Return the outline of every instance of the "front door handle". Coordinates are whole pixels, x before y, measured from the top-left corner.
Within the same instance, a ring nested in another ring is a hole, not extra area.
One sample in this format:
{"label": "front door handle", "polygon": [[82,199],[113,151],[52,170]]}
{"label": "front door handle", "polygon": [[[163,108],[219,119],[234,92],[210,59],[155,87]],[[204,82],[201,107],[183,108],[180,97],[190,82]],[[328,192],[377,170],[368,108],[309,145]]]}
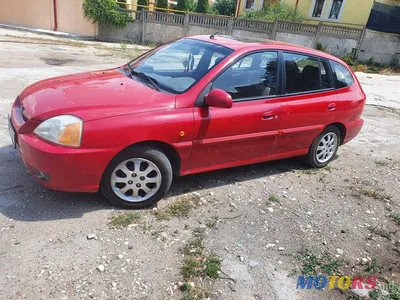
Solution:
{"label": "front door handle", "polygon": [[327,110],[330,111],[334,111],[336,108],[336,103],[331,103],[329,104],[328,105]]}
{"label": "front door handle", "polygon": [[271,120],[276,119],[279,117],[273,113],[275,112],[266,112],[262,115],[262,119],[265,120]]}

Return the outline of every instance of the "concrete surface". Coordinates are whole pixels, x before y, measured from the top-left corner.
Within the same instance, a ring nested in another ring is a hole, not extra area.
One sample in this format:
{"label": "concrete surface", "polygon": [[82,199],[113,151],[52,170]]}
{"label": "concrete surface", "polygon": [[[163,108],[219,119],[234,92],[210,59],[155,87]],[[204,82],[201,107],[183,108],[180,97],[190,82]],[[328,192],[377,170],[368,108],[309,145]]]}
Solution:
{"label": "concrete surface", "polygon": [[[157,209],[161,210],[189,195],[198,195],[201,204],[190,212],[188,218],[174,218],[162,221],[155,219],[151,210],[138,211],[141,220],[125,229],[111,229],[108,225],[109,217],[123,212],[113,208],[98,194],[77,194],[49,191],[37,184],[29,175],[17,151],[11,147],[7,127],[7,115],[15,98],[27,85],[44,78],[77,72],[118,66],[139,53],[143,48],[132,46],[125,51],[117,44],[76,43],[51,37],[45,38],[25,33],[0,30],[0,139],[0,263],[2,275],[0,279],[0,299],[182,299],[182,294],[177,288],[177,282],[182,281],[179,272],[183,259],[180,249],[198,227],[205,229],[205,246],[208,253],[216,253],[222,260],[223,279],[196,281],[196,285],[209,284],[212,289],[211,299],[243,300],[254,299],[347,299],[350,293],[337,291],[296,291],[296,275],[291,275],[302,266],[297,254],[305,249],[318,253],[325,251],[344,261],[341,272],[350,276],[366,273],[361,259],[375,259],[383,269],[381,276],[400,282],[399,250],[399,227],[389,216],[400,211],[399,187],[400,183],[400,76],[389,76],[357,74],[368,95],[368,102],[364,113],[365,125],[357,139],[339,148],[337,159],[330,164],[330,168],[310,170],[297,158],[205,173],[176,179],[167,198],[160,202]],[[269,195],[275,195],[280,202],[268,201]],[[217,220],[215,226],[206,225],[211,220]],[[97,238],[88,240],[88,234],[95,234]],[[104,272],[97,271],[99,264],[104,266]]]}

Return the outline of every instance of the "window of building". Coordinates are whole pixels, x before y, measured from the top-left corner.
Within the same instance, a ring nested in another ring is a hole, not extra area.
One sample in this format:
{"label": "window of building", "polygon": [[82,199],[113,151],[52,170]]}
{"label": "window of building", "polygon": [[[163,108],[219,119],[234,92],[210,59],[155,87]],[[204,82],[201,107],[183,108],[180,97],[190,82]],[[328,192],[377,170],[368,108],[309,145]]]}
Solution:
{"label": "window of building", "polygon": [[349,70],[345,67],[339,63],[332,61],[330,61],[330,62],[332,69],[335,84],[336,88],[341,88],[346,87],[352,85],[354,81],[352,76]]}
{"label": "window of building", "polygon": [[333,0],[332,3],[332,5],[329,12],[328,19],[338,20],[340,15],[340,13],[342,9],[344,0]]}
{"label": "window of building", "polygon": [[212,89],[222,89],[231,95],[234,101],[249,98],[266,97],[276,95],[277,91],[277,52],[260,52],[248,55],[241,59],[233,65],[215,80],[212,86]]}
{"label": "window of building", "polygon": [[321,17],[324,6],[325,0],[315,0],[314,9],[313,7],[312,17],[316,18],[320,18]]}
{"label": "window of building", "polygon": [[255,1],[256,0],[247,0],[245,6],[246,9],[250,9],[254,7]]}

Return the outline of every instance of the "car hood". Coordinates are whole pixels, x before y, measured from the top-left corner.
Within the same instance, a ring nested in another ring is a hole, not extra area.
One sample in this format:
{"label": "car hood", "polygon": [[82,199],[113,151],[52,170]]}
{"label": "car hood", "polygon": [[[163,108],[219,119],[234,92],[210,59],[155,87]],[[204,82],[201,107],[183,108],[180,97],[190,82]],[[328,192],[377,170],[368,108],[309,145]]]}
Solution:
{"label": "car hood", "polygon": [[138,113],[153,110],[167,109],[175,107],[175,95],[162,93],[152,89],[142,83],[128,77],[119,69],[106,70],[63,76],[40,81],[28,87],[21,93],[20,98],[23,107],[30,118],[37,120],[43,120],[57,115],[66,114],[76,115],[86,121],[91,120],[110,117],[127,114]]}

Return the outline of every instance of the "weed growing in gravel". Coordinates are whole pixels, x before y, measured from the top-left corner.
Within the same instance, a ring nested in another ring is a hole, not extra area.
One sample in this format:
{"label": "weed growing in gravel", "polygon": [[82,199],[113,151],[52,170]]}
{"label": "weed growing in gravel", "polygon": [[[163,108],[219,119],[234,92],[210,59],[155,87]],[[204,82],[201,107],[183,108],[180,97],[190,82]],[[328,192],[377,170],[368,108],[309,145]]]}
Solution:
{"label": "weed growing in gravel", "polygon": [[126,42],[122,42],[120,45],[122,51],[126,51],[127,47],[127,43]]}
{"label": "weed growing in gravel", "polygon": [[139,213],[124,213],[122,214],[116,215],[111,217],[110,219],[109,226],[115,228],[121,228],[126,227],[131,224],[132,224],[133,221],[139,220],[141,216],[140,215]]}
{"label": "weed growing in gravel", "polygon": [[219,219],[218,218],[214,216],[211,220],[207,220],[205,224],[208,228],[212,228],[213,229],[217,228],[218,223]]}
{"label": "weed growing in gravel", "polygon": [[219,273],[221,268],[221,261],[219,257],[215,254],[212,254],[206,258],[205,263],[205,273],[207,276],[211,278],[216,279],[219,277]]}
{"label": "weed growing in gravel", "polygon": [[350,189],[354,190],[353,196],[360,198],[362,196],[364,196],[378,200],[389,200],[393,197],[389,195],[383,192],[383,191],[360,188],[349,187],[351,188]]}
{"label": "weed growing in gravel", "polygon": [[301,274],[306,276],[325,275],[340,275],[341,272],[339,270],[343,263],[343,261],[337,259],[327,252],[323,252],[322,254],[317,254],[313,253],[309,250],[304,250],[306,251],[301,252],[298,257],[302,262]]}
{"label": "weed growing in gravel", "polygon": [[400,225],[400,213],[396,213],[398,214],[392,214],[391,216],[392,218],[395,222],[396,223],[399,225]]}
{"label": "weed growing in gravel", "polygon": [[185,255],[185,259],[181,267],[181,274],[184,280],[187,281],[192,279],[196,277],[208,277],[214,279],[218,278],[220,273],[221,265],[221,261],[219,257],[215,254],[206,255],[204,252],[205,249],[204,244],[204,229],[196,229],[193,233],[194,237],[185,244],[181,250],[184,255]]}
{"label": "weed growing in gravel", "polygon": [[381,273],[384,268],[376,259],[372,259],[372,261],[366,266],[365,271],[366,272],[373,275],[379,273]]}
{"label": "weed growing in gravel", "polygon": [[388,164],[388,162],[387,161],[379,160],[374,162],[376,163],[375,164],[378,166],[387,166]]}
{"label": "weed growing in gravel", "polygon": [[375,289],[371,292],[369,294],[370,299],[375,300],[399,300],[400,298],[400,285],[393,281],[390,282],[386,284],[387,288],[388,289],[383,290],[378,288]]}
{"label": "weed growing in gravel", "polygon": [[278,197],[279,196],[273,195],[275,194],[270,194],[268,199],[269,201],[279,203],[280,201]]}
{"label": "weed growing in gravel", "polygon": [[167,207],[163,210],[154,210],[153,213],[157,220],[168,220],[173,217],[180,217],[178,218],[188,217],[191,210],[199,204],[200,200],[200,196],[199,196],[195,194],[190,194],[185,196],[181,199],[173,203]]}

